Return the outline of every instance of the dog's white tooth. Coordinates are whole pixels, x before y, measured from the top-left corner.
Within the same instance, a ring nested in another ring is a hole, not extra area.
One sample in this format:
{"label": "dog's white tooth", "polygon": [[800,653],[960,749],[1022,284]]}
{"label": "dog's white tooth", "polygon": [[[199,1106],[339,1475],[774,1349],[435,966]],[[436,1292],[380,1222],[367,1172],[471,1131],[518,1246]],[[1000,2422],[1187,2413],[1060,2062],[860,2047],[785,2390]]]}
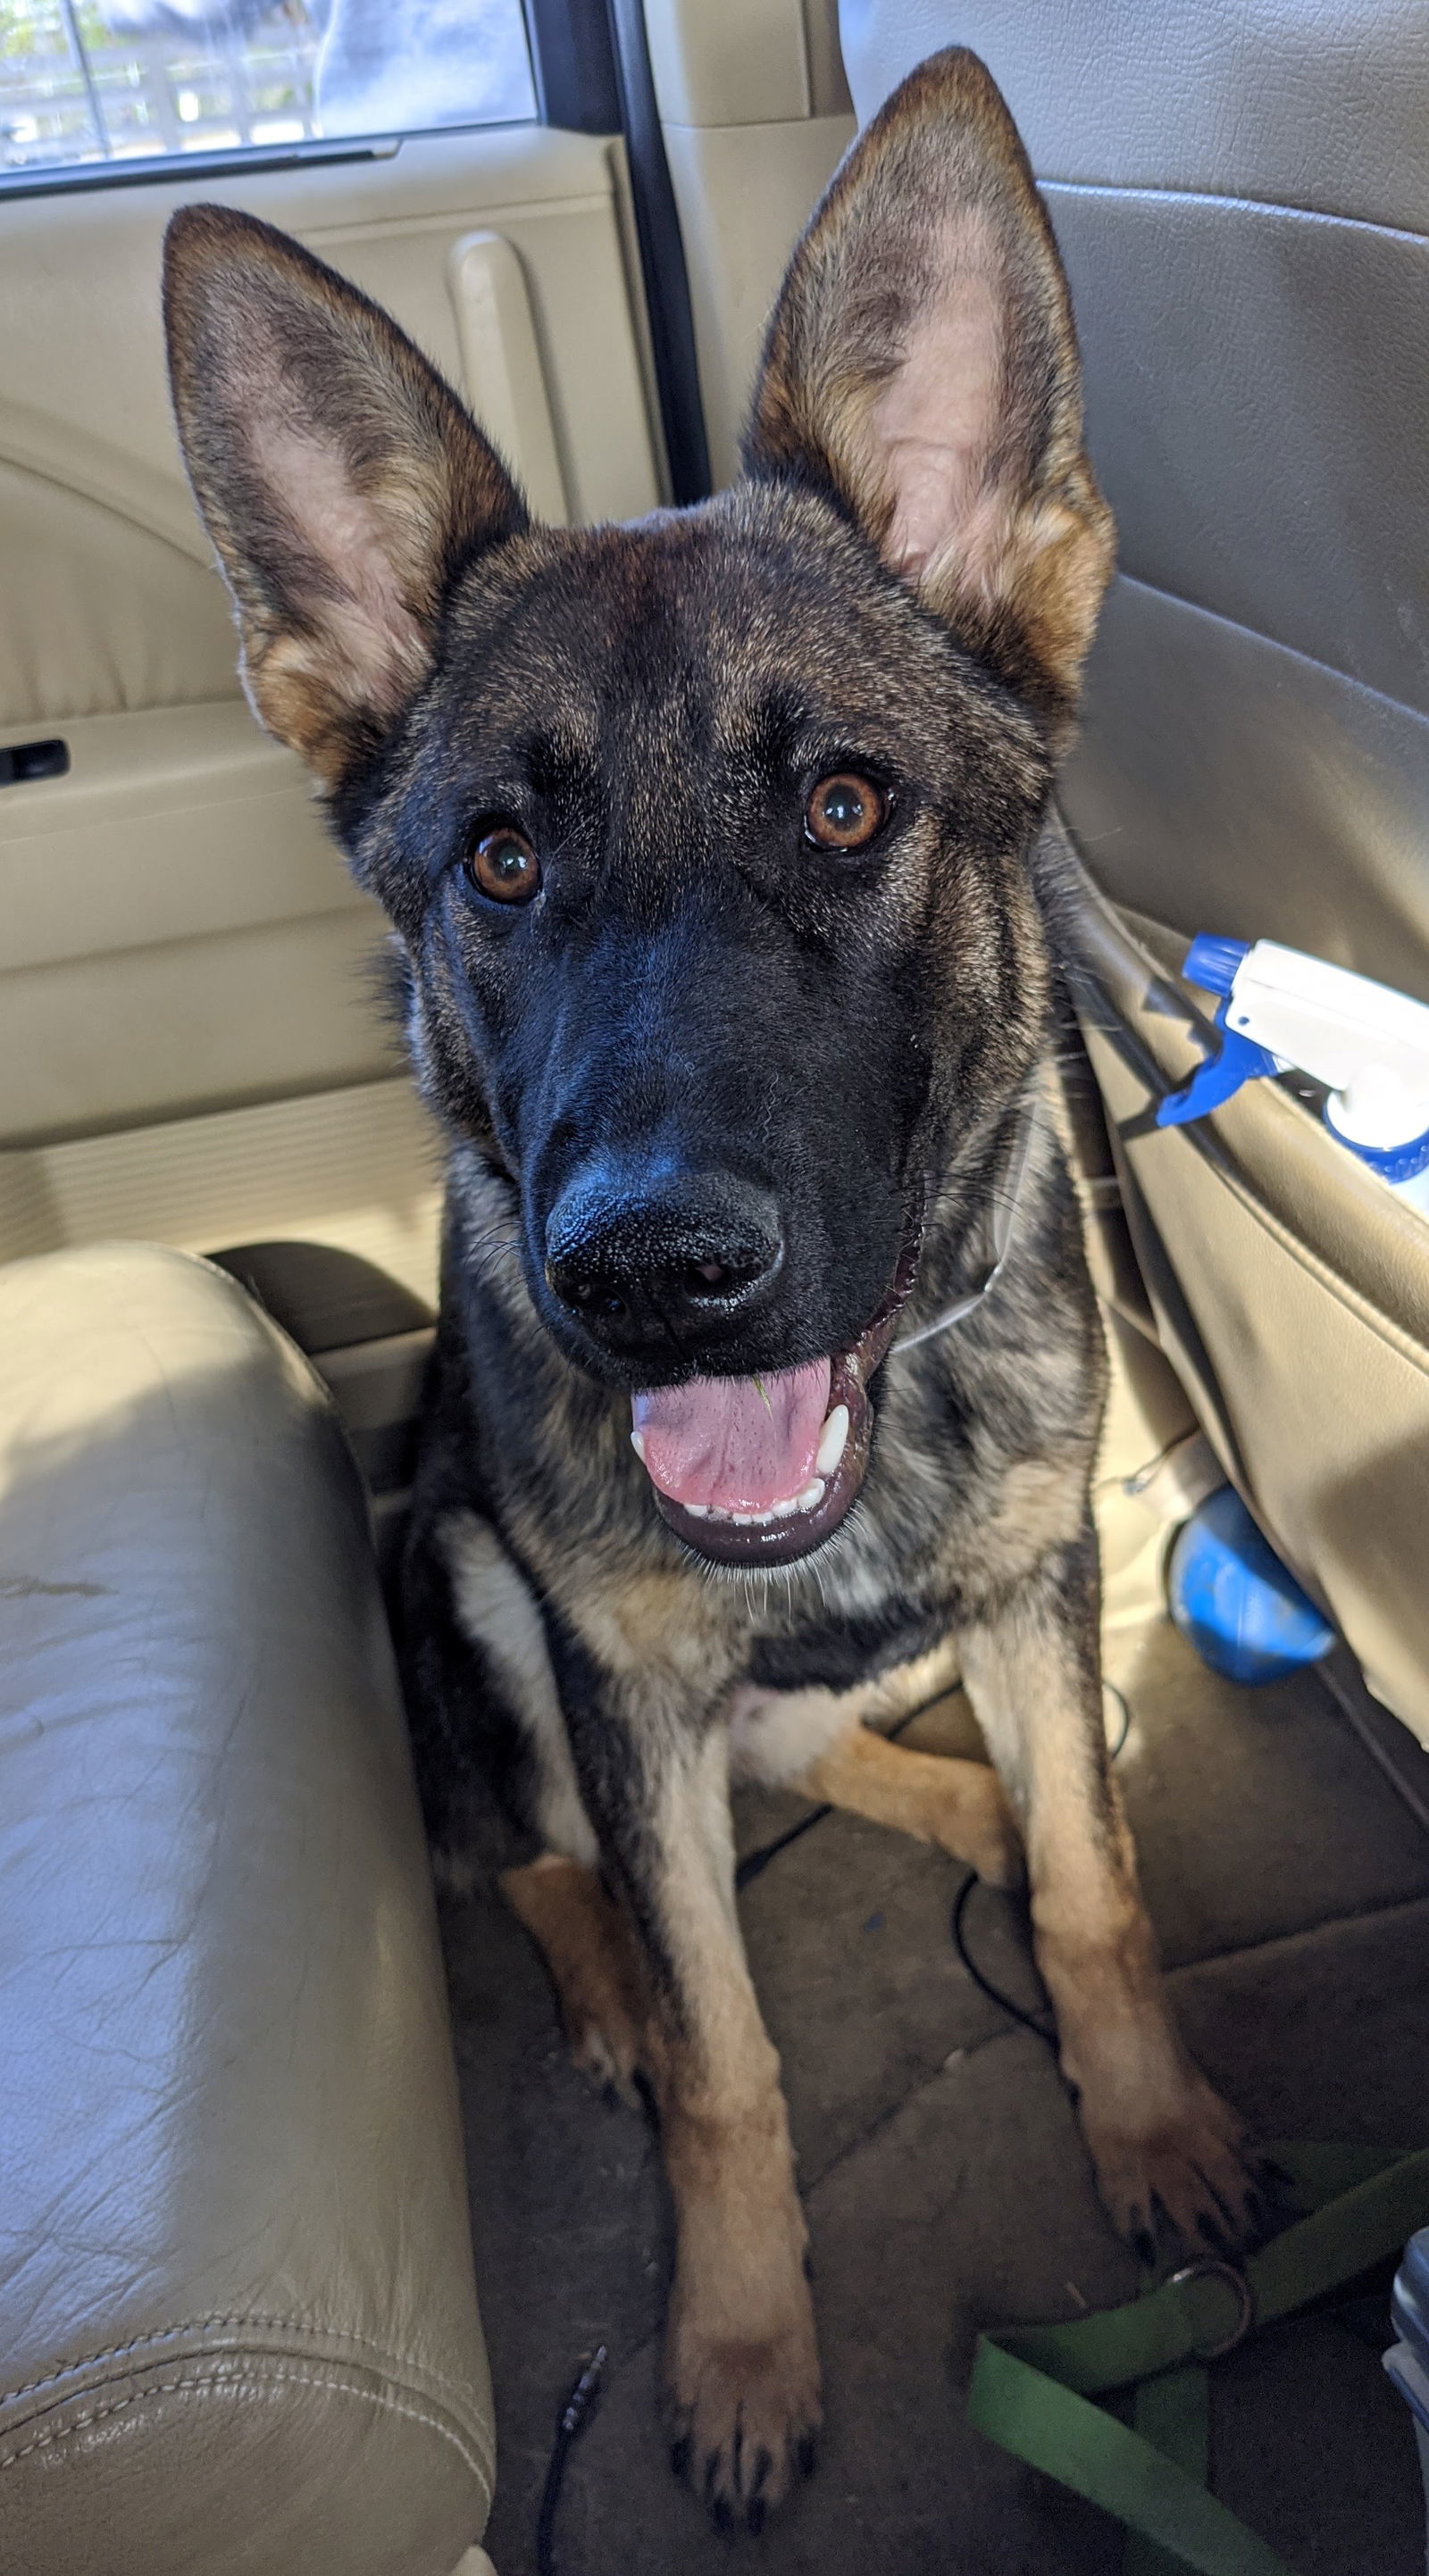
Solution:
{"label": "dog's white tooth", "polygon": [[633,1429],[630,1434],[631,1445],[643,1466],[645,1460],[645,1441],[641,1432]]}
{"label": "dog's white tooth", "polygon": [[736,1526],[751,1526],[761,1517],[753,1513],[734,1512],[731,1517]]}
{"label": "dog's white tooth", "polygon": [[795,1515],[800,1507],[797,1497],[791,1497],[776,1504],[772,1509],[770,1517],[774,1519],[782,1519]]}
{"label": "dog's white tooth", "polygon": [[704,1519],[711,1516],[710,1507],[692,1503],[687,1503],[681,1507],[687,1515],[699,1519]]}
{"label": "dog's white tooth", "polygon": [[847,1441],[850,1425],[850,1414],[847,1405],[840,1403],[830,1413],[825,1421],[815,1461],[816,1472],[820,1477],[828,1478],[833,1475],[841,1461]]}
{"label": "dog's white tooth", "polygon": [[797,1509],[801,1512],[810,1512],[821,1503],[825,1495],[825,1483],[820,1479],[815,1477],[801,1492],[797,1498]]}

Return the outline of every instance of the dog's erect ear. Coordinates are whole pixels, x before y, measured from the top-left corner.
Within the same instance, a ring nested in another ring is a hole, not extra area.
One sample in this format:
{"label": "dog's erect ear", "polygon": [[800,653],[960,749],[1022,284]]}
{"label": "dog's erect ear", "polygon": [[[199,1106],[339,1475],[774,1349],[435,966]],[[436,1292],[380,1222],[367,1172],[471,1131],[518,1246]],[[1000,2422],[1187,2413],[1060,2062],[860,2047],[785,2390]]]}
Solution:
{"label": "dog's erect ear", "polygon": [[472,552],[523,528],[527,516],[517,488],[449,388],[385,314],[288,238],[256,220],[219,206],[194,206],[175,215],[166,238],[164,296],[171,379],[181,441],[199,508],[218,551],[238,610],[246,685],[262,721],[305,756],[329,787],[385,729],[429,671],[437,616],[451,575]]}
{"label": "dog's erect ear", "polygon": [[1069,712],[1112,562],[1114,529],[1083,450],[1079,363],[1065,275],[1020,139],[994,82],[975,54],[955,48],[928,59],[895,92],[843,162],[795,252],[770,326],[744,454],[751,474],[791,473],[835,489],[889,565],[1053,720]]}

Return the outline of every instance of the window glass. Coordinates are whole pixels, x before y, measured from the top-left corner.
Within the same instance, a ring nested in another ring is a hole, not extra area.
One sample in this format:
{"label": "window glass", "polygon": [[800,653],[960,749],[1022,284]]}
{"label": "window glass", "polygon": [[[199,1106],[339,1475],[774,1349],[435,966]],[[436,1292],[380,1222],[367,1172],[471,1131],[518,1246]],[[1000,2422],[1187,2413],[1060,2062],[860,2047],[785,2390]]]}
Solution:
{"label": "window glass", "polygon": [[0,0],[0,174],[248,147],[261,151],[326,137],[376,135],[531,118],[536,104],[520,0]]}

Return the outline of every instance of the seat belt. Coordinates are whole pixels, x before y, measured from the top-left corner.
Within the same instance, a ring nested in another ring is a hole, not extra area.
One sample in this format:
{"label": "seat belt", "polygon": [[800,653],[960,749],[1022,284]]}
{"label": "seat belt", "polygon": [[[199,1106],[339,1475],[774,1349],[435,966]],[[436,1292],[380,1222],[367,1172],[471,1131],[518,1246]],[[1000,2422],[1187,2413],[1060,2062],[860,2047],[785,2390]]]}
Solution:
{"label": "seat belt", "polygon": [[[1402,2154],[1327,2145],[1277,2145],[1269,2152],[1285,2170],[1305,2213],[1240,2267],[1211,2258],[1194,2262],[1125,2305],[1062,2324],[985,2333],[978,2338],[968,2404],[969,2421],[1000,2446],[1121,2520],[1128,2532],[1122,2576],[1174,2576],[1187,2567],[1204,2576],[1296,2576],[1262,2540],[1208,2492],[1209,2363],[1238,2348],[1257,2328],[1298,2311],[1396,2253],[1429,2218],[1429,2148]],[[1129,2427],[1091,2400],[1132,2386],[1137,2389],[1134,2423]]]}

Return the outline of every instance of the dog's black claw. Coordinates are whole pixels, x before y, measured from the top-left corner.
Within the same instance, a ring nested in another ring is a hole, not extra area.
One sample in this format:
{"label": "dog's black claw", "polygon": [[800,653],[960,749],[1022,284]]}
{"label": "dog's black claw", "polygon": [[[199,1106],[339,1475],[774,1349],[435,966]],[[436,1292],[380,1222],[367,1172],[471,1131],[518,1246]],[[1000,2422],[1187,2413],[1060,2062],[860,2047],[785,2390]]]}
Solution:
{"label": "dog's black claw", "polygon": [[670,2464],[675,2477],[683,2482],[688,2474],[692,2453],[692,2440],[690,2434],[682,2434],[675,2439],[670,2449]]}
{"label": "dog's black claw", "polygon": [[727,2498],[721,2495],[713,2499],[710,2509],[715,2528],[723,2535],[727,2535],[733,2531],[735,2522],[734,2512]]}
{"label": "dog's black claw", "polygon": [[1157,2258],[1157,2251],[1154,2237],[1147,2228],[1138,2228],[1132,2234],[1131,2243],[1138,2260],[1147,2269],[1154,2268]]}
{"label": "dog's black claw", "polygon": [[1235,2250],[1226,2230],[1204,2213],[1199,2213],[1196,2220],[1197,2233],[1216,2256],[1223,2260],[1230,2260]]}
{"label": "dog's black claw", "polygon": [[766,2518],[766,2507],[761,2497],[755,2496],[749,2500],[746,2509],[746,2521],[749,2532],[756,2537],[762,2533]]}
{"label": "dog's black claw", "polygon": [[1305,2204],[1300,2186],[1284,2167],[1271,2158],[1260,2158],[1256,2168],[1258,2181],[1278,2211],[1302,2212]]}
{"label": "dog's black claw", "polygon": [[795,2469],[800,2477],[807,2478],[813,2474],[817,2458],[817,2444],[815,2435],[810,2431],[800,2437],[795,2447],[793,2456]]}

